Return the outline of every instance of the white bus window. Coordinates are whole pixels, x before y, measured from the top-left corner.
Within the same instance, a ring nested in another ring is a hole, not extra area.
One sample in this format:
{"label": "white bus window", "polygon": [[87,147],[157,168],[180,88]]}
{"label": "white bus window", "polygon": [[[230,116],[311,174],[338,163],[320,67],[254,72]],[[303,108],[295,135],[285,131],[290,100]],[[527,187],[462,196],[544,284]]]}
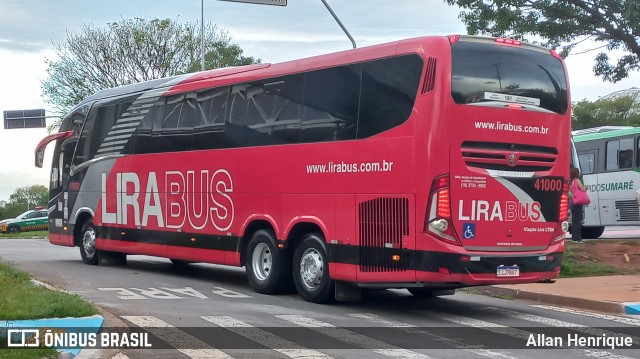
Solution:
{"label": "white bus window", "polygon": [[587,174],[591,174],[595,172],[595,154],[593,153],[582,153],[584,154],[579,154],[579,161],[582,174],[586,175]]}
{"label": "white bus window", "polygon": [[606,146],[606,171],[615,171],[621,169],[628,169],[633,167],[634,147],[634,139],[622,139],[620,140],[608,141]]}

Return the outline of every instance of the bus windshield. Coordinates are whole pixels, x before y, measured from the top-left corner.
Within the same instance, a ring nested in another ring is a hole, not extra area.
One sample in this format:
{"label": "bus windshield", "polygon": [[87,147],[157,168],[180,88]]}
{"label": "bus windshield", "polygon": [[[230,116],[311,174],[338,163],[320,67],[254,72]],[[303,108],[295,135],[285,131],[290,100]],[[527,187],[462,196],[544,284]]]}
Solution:
{"label": "bus windshield", "polygon": [[493,101],[512,102],[535,106],[559,114],[564,114],[567,110],[567,84],[562,63],[557,59],[546,52],[524,48],[517,46],[488,46],[484,43],[471,41],[460,41],[452,44],[452,94],[454,101],[458,104],[473,104]]}

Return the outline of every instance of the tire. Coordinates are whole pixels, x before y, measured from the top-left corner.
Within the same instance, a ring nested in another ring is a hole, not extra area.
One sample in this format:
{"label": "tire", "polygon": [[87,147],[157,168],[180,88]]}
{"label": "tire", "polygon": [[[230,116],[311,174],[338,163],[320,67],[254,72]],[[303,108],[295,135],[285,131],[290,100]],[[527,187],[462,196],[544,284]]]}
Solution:
{"label": "tire", "polygon": [[596,227],[582,227],[582,239],[595,239],[600,237],[603,233],[606,227],[602,226],[598,226]]}
{"label": "tire", "polygon": [[315,303],[323,303],[331,301],[335,298],[335,281],[331,280],[329,272],[329,262],[324,243],[325,243],[323,236],[315,233],[310,233],[303,237],[300,244],[296,249],[293,256],[293,281],[297,291],[304,300]]}
{"label": "tire", "polygon": [[80,234],[79,243],[80,252],[82,259],[85,264],[92,265],[97,265],[99,261],[98,251],[96,248],[96,235],[97,231],[93,222],[90,218],[83,226]]}
{"label": "tire", "polygon": [[283,251],[277,250],[276,246],[275,233],[271,230],[263,229],[255,232],[252,236],[247,248],[245,261],[246,271],[249,283],[256,292],[264,294],[273,294],[278,293],[287,288],[291,281],[291,258]]}
{"label": "tire", "polygon": [[20,228],[21,227],[13,225],[15,226],[10,226],[8,229],[8,233],[13,234],[18,233],[20,232]]}

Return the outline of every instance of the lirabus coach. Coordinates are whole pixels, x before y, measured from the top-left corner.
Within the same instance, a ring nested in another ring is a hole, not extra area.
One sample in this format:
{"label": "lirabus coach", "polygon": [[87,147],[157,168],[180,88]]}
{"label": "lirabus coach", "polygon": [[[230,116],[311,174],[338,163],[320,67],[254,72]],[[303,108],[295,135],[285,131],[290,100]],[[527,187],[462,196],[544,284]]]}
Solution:
{"label": "lirabus coach", "polygon": [[564,64],[557,52],[508,39],[455,36],[415,38],[277,64],[268,63],[206,71],[105,90],[86,98],[64,119],[59,132],[41,141],[36,151],[36,163],[41,166],[45,144],[54,141],[49,208],[49,237],[52,244],[78,247],[85,264],[98,264],[101,256],[149,255],[168,258],[177,263],[202,262],[245,267],[250,285],[259,293],[275,293],[293,285],[306,301],[322,302],[335,298],[356,298],[362,288],[407,288],[416,296],[452,293],[455,288],[478,285],[548,281],[558,277],[567,228],[570,110],[569,87]]}
{"label": "lirabus coach", "polygon": [[573,139],[577,150],[584,183],[587,188],[591,203],[585,207],[585,216],[582,233],[583,238],[596,238],[602,235],[606,226],[640,226],[640,220],[639,192],[640,184],[640,128],[628,127],[598,128],[574,131]]}

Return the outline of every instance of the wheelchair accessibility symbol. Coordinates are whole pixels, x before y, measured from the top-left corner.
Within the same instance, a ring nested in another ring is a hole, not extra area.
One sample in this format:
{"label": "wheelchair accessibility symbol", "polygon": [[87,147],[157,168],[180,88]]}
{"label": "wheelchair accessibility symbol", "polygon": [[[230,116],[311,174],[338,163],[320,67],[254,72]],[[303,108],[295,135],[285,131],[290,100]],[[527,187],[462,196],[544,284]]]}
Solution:
{"label": "wheelchair accessibility symbol", "polygon": [[464,223],[463,226],[463,238],[466,239],[475,239],[475,223]]}

